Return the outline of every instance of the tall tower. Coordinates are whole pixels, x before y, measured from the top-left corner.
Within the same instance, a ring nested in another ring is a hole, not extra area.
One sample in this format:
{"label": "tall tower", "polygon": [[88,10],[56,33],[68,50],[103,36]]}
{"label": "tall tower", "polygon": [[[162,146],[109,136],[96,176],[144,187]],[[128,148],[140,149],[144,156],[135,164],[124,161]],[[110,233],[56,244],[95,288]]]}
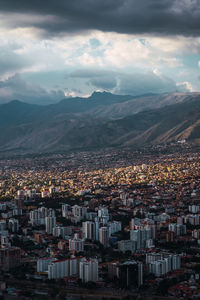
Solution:
{"label": "tall tower", "polygon": [[54,216],[48,216],[50,217],[46,217],[45,220],[45,227],[46,231],[48,234],[52,234],[53,233],[53,229],[56,225],[56,217]]}

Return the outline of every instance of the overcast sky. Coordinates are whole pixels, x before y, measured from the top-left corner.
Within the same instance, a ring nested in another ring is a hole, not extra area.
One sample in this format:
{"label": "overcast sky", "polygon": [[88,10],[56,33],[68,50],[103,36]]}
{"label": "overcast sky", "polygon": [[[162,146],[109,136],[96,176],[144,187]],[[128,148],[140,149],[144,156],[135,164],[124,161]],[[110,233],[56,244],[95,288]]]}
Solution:
{"label": "overcast sky", "polygon": [[108,91],[118,94],[127,94],[136,95],[149,93],[182,92],[200,91],[200,0],[51,0],[45,1],[33,0],[0,0],[0,103],[16,99],[32,103],[52,103],[60,100],[65,96],[87,96],[95,90],[102,91]]}

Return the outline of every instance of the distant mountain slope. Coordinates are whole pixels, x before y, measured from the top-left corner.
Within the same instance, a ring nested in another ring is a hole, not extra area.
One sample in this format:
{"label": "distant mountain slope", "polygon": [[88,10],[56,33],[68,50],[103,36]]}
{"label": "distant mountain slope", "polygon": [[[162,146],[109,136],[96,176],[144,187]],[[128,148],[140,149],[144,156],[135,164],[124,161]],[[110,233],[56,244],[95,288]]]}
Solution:
{"label": "distant mountain slope", "polygon": [[188,100],[197,98],[200,95],[195,93],[189,94],[184,94],[178,93],[174,94],[152,95],[146,95],[135,97],[127,95],[115,95],[105,92],[102,93],[98,92],[94,92],[89,98],[67,98],[62,100],[58,103],[44,106],[29,104],[22,102],[18,100],[14,100],[8,103],[0,105],[0,125],[11,125],[28,123],[33,122],[47,121],[53,118],[66,120],[72,118],[88,117],[99,118],[108,120],[113,119],[118,119],[143,111],[184,102]]}
{"label": "distant mountain slope", "polygon": [[[55,105],[43,106],[31,105],[17,101],[6,104],[0,106],[0,151],[9,151],[16,152],[20,151],[24,153],[50,152],[99,148],[113,146],[140,146],[149,144],[164,143],[175,140],[185,139],[193,141],[200,139],[200,94],[179,94],[148,96],[135,99],[122,98],[109,95],[110,99],[110,104],[100,106],[98,101],[105,102],[97,99],[103,95],[92,95],[96,97],[97,104],[92,104],[87,112],[85,108],[79,106],[75,109],[76,104],[69,105],[64,102],[73,100],[64,100]],[[150,106],[159,108],[150,110]],[[117,116],[126,116],[117,119]],[[113,107],[117,109],[113,112]],[[86,101],[94,101],[91,99]]]}
{"label": "distant mountain slope", "polygon": [[154,109],[187,101],[191,99],[196,99],[200,96],[199,95],[198,93],[187,94],[181,93],[172,93],[174,94],[169,94],[142,96],[139,98],[133,98],[129,100],[123,102],[110,104],[110,105],[106,107],[102,106],[98,106],[88,112],[93,114],[93,116],[105,118],[110,119],[117,119],[121,118],[138,113],[139,112]]}

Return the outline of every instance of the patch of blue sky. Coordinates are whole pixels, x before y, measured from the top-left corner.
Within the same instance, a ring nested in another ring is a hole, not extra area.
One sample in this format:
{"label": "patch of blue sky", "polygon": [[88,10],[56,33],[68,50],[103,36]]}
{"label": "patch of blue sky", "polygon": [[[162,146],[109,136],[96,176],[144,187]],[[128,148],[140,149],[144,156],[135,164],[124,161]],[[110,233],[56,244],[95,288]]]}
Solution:
{"label": "patch of blue sky", "polygon": [[89,40],[91,48],[94,49],[95,49],[102,45],[100,41],[98,39],[94,38],[93,38]]}

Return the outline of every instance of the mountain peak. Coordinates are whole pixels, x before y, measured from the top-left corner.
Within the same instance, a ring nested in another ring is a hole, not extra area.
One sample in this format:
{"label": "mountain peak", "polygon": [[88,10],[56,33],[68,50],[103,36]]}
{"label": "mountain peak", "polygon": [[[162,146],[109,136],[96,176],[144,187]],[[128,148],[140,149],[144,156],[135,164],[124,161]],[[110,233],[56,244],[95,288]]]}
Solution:
{"label": "mountain peak", "polygon": [[26,104],[26,103],[16,99],[12,100],[9,102],[5,104],[10,104],[10,105],[14,104],[18,105],[19,104]]}
{"label": "mountain peak", "polygon": [[109,92],[103,91],[102,92],[98,91],[94,91],[91,95],[90,98],[94,97],[95,96],[101,96],[99,97],[104,96],[102,97],[109,96],[113,96],[113,94]]}

